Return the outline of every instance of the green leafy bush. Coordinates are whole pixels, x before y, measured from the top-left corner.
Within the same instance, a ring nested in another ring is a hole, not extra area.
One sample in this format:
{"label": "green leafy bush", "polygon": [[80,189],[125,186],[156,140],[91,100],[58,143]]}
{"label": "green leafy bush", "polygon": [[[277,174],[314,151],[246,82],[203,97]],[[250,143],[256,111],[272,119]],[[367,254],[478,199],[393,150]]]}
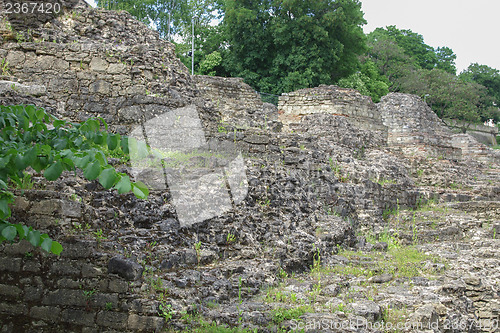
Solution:
{"label": "green leafy bush", "polygon": [[[133,139],[107,132],[107,125],[102,118],[96,119],[92,118],[82,123],[73,123],[59,119],[47,113],[44,109],[29,105],[17,105],[13,106],[0,106],[0,242],[26,239],[34,246],[39,246],[45,251],[60,254],[62,250],[61,244],[51,240],[49,236],[22,224],[14,224],[7,221],[11,214],[9,206],[14,200],[14,195],[9,189],[9,184],[19,188],[25,179],[25,169],[31,168],[38,173],[42,173],[47,180],[52,181],[60,177],[63,171],[81,169],[85,178],[92,181],[97,179],[102,186],[107,189],[116,189],[120,194],[132,191],[138,198],[145,199],[149,193],[147,187],[141,182],[132,183],[126,174],[117,172],[114,168],[107,163],[107,158],[103,150],[110,151],[121,150],[125,154],[129,154],[129,143],[135,143]],[[106,130],[101,132],[101,121]]]}

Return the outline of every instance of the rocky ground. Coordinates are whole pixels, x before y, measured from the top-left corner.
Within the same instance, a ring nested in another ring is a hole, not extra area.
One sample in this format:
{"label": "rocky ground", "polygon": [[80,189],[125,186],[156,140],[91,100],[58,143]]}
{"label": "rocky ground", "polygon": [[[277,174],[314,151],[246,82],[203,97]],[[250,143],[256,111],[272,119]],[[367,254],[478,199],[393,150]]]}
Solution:
{"label": "rocky ground", "polygon": [[[296,331],[313,332],[498,332],[500,266],[498,256],[500,224],[498,165],[468,161],[450,161],[439,157],[406,156],[394,150],[372,146],[358,152],[356,139],[365,135],[350,128],[351,135],[327,150],[322,147],[322,139],[312,142],[307,135],[298,133],[273,137],[280,152],[273,155],[250,154],[245,158],[249,187],[248,196],[234,211],[190,227],[180,227],[168,192],[154,191],[147,201],[102,190],[98,184],[85,182],[77,175],[68,175],[54,183],[45,183],[34,175],[35,189],[23,193],[28,202],[39,200],[41,195],[65,198],[85,205],[81,221],[46,221],[41,226],[39,216],[22,216],[27,210],[22,206],[14,212],[17,218],[30,220],[39,227],[45,227],[62,239],[85,238],[96,242],[106,259],[117,255],[140,265],[144,274],[131,283],[132,293],[141,297],[141,310],[165,317],[164,328],[172,332],[237,331],[280,332]],[[116,159],[111,161],[123,172],[129,168]]]}

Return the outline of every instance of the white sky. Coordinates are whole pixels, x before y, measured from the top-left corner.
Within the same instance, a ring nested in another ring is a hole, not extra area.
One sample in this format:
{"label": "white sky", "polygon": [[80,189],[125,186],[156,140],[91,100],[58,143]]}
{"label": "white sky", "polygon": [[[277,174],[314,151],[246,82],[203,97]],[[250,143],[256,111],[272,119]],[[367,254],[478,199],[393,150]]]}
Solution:
{"label": "white sky", "polygon": [[[433,47],[446,46],[452,48],[457,56],[456,64],[458,69],[458,73],[465,69],[472,63],[477,62],[500,70],[500,22],[498,18],[500,11],[500,0],[367,0],[361,0],[364,16],[368,23],[364,28],[364,32],[368,33],[379,27],[394,25],[400,29],[409,29],[424,36],[425,43]],[[91,5],[95,6],[94,0],[87,0]]]}
{"label": "white sky", "polygon": [[459,72],[468,67],[470,63],[477,62],[500,70],[500,46],[498,34],[500,33],[500,22],[498,18],[500,11],[500,0],[494,0],[361,0],[365,19],[368,23],[364,28],[365,33],[372,32],[375,28],[393,25],[400,29],[409,29],[424,36],[425,43],[433,47],[446,46],[451,48],[457,56],[456,64]]}

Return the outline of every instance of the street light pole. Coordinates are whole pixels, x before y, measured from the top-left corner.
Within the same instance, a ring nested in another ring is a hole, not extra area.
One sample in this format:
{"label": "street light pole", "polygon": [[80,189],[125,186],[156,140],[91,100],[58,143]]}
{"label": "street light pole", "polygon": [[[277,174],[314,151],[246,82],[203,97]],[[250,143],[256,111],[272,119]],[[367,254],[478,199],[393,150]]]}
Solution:
{"label": "street light pole", "polygon": [[193,76],[194,74],[194,21],[197,17],[195,14],[192,18],[192,55],[192,62],[191,66],[192,71],[191,71]]}

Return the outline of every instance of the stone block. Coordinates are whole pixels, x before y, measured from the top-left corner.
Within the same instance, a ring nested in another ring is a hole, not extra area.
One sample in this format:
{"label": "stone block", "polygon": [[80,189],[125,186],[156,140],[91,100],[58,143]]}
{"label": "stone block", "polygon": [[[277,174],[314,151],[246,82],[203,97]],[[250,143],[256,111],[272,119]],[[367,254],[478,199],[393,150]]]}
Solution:
{"label": "stone block", "polygon": [[119,301],[119,299],[117,294],[106,294],[100,293],[96,295],[95,296],[93,300],[93,304],[95,304],[97,308],[101,308],[101,309],[105,308],[107,303],[112,303],[114,307],[116,307]]}
{"label": "stone block", "polygon": [[76,241],[78,242],[72,243],[64,243],[63,246],[64,249],[61,255],[62,258],[66,257],[67,258],[88,258],[91,256],[96,245],[96,241],[81,240]]}
{"label": "stone block", "polygon": [[28,272],[33,272],[35,273],[40,271],[41,267],[40,261],[34,260],[33,259],[26,262],[23,267],[23,271]]}
{"label": "stone block", "polygon": [[351,304],[352,307],[354,311],[354,313],[365,318],[370,321],[375,321],[381,318],[382,313],[381,309],[379,305],[372,301],[362,301],[360,302],[356,302]]}
{"label": "stone block", "polygon": [[53,262],[52,268],[51,266],[50,272],[67,276],[80,276],[81,272],[81,268],[79,266],[77,262],[65,261],[58,261],[54,263]]}
{"label": "stone block", "polygon": [[18,254],[24,255],[26,252],[30,252],[34,249],[32,245],[27,241],[26,240],[22,240],[22,241],[16,243],[10,244],[6,244],[4,252],[7,254],[19,255]]}
{"label": "stone block", "polygon": [[101,275],[102,273],[101,269],[97,267],[94,266],[96,265],[88,264],[83,264],[81,269],[82,277],[86,278],[89,277],[97,277]]}
{"label": "stone block", "polygon": [[161,317],[143,316],[135,314],[130,314],[128,318],[128,327],[130,330],[134,330],[139,332],[144,331],[152,331],[157,332],[161,331],[165,324],[165,320]]}
{"label": "stone block", "polygon": [[19,272],[21,269],[21,262],[22,262],[21,258],[5,257],[0,257],[0,271],[9,272]]}
{"label": "stone block", "polygon": [[142,276],[143,268],[141,265],[136,262],[129,259],[126,259],[120,256],[116,256],[111,258],[108,264],[108,273],[112,273],[117,274],[122,277],[128,280],[137,280]]}
{"label": "stone block", "polygon": [[25,310],[26,308],[24,304],[1,303],[0,303],[0,313],[11,315],[15,316],[24,315],[26,311]]}
{"label": "stone block", "polygon": [[109,65],[107,72],[111,74],[117,74],[125,72],[127,66],[121,63],[113,63]]}
{"label": "stone block", "polygon": [[61,316],[61,321],[72,324],[77,325],[82,325],[89,326],[95,323],[94,322],[95,315],[94,313],[81,310],[71,309],[66,309],[62,311]]}
{"label": "stone block", "polygon": [[86,306],[87,300],[82,290],[61,289],[50,292],[48,292],[42,300],[42,304],[47,305],[57,305],[78,306],[82,306],[80,307]]}
{"label": "stone block", "polygon": [[24,52],[11,50],[6,57],[6,61],[7,61],[9,66],[12,67],[14,67],[24,63],[25,59],[25,56]]}
{"label": "stone block", "polygon": [[15,299],[20,297],[22,293],[22,290],[16,286],[1,284],[0,285],[0,295]]}
{"label": "stone block", "polygon": [[108,289],[109,291],[119,293],[124,293],[128,291],[128,283],[125,281],[117,279],[111,279],[109,282]]}
{"label": "stone block", "polygon": [[111,84],[103,80],[98,80],[90,85],[89,88],[90,92],[95,94],[96,93],[102,94],[105,95],[109,94],[111,90]]}
{"label": "stone block", "polygon": [[24,300],[27,302],[35,301],[39,301],[41,298],[43,293],[43,289],[41,288],[36,287],[32,286],[26,286],[24,289]]}
{"label": "stone block", "polygon": [[42,319],[45,321],[49,321],[56,322],[59,320],[59,316],[61,311],[58,307],[46,306],[35,306],[31,308],[30,312],[30,316],[37,319]]}
{"label": "stone block", "polygon": [[116,329],[123,329],[127,325],[128,319],[128,314],[124,313],[107,311],[102,311],[97,314],[97,321],[96,319],[97,324],[101,326],[110,327]]}
{"label": "stone block", "polygon": [[81,204],[77,202],[63,200],[57,199],[51,199],[49,200],[42,200],[38,202],[35,202],[30,210],[30,214],[37,215],[53,215],[69,217],[80,218],[81,216]]}
{"label": "stone block", "polygon": [[90,69],[93,71],[100,72],[104,72],[108,69],[108,65],[109,65],[107,61],[98,57],[93,57],[90,63]]}

